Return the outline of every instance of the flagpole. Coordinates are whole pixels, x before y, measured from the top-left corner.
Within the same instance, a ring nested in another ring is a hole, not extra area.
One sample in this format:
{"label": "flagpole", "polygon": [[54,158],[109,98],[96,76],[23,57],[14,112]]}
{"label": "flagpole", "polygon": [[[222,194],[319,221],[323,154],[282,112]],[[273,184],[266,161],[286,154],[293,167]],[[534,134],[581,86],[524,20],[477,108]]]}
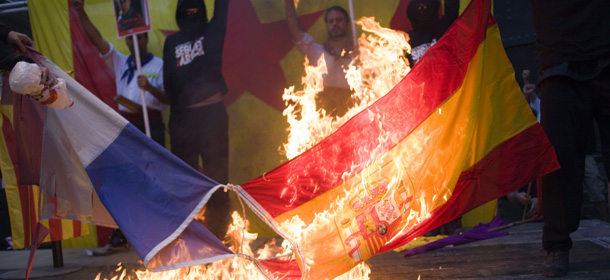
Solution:
{"label": "flagpole", "polygon": [[350,15],[352,28],[352,32],[353,42],[354,46],[358,46],[357,41],[356,25],[355,22],[354,15],[353,0],[348,0],[349,6]]}
{"label": "flagpole", "polygon": [[53,266],[55,268],[59,268],[64,267],[63,258],[63,253],[62,248],[61,241],[53,241],[51,242],[52,246]]}
{"label": "flagpole", "polygon": [[[141,102],[142,106],[142,111],[144,119],[145,130],[145,134],[150,138],[151,136],[148,116],[147,107],[146,105],[144,89],[140,89]],[[141,70],[141,64],[139,46],[136,34],[132,34],[133,47],[134,47],[136,63],[138,75],[141,75],[142,71]]]}

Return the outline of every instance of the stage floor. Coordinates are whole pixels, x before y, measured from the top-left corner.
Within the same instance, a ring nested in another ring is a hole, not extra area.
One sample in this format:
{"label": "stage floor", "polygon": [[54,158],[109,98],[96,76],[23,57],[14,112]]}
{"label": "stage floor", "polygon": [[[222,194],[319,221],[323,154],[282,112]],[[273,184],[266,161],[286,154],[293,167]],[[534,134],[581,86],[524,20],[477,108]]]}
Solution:
{"label": "stage floor", "polygon": [[[542,262],[546,254],[540,246],[542,222],[533,222],[508,228],[509,235],[498,238],[478,241],[467,244],[435,250],[405,258],[398,252],[388,252],[371,258],[367,262],[371,268],[370,278],[374,280],[405,279],[546,279],[540,275]],[[610,224],[597,220],[583,220],[579,230],[573,235],[574,245],[570,257],[570,273],[564,279],[610,279]],[[63,259],[66,270],[77,269],[77,271],[55,276],[48,275],[39,279],[58,280],[93,280],[100,271],[103,277],[111,278],[118,262],[131,271],[141,268],[138,257],[131,249],[106,256],[90,257],[85,254],[85,249],[63,249]],[[29,251],[0,251],[0,279],[8,279],[2,275],[13,274],[24,275],[23,269],[26,267]],[[51,249],[37,251],[34,266],[34,273],[62,272],[52,268],[52,260]]]}
{"label": "stage floor", "polygon": [[[546,254],[541,245],[542,222],[532,222],[508,228],[509,235],[497,238],[479,241],[447,248],[439,249],[407,257],[402,257],[401,253],[389,252],[373,257],[366,262],[371,268],[371,280],[402,279],[534,279],[549,279],[541,275],[541,266]],[[610,279],[610,224],[597,220],[582,220],[578,231],[573,234],[574,245],[570,253],[570,270],[569,275],[561,279]]]}

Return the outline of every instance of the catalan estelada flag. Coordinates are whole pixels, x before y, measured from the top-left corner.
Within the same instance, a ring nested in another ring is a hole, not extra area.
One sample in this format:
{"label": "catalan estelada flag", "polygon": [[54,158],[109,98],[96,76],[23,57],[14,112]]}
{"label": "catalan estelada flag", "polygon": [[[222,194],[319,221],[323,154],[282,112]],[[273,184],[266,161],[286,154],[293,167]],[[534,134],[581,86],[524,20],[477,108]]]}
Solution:
{"label": "catalan estelada flag", "polygon": [[[0,135],[0,165],[4,187],[1,191],[5,191],[8,202],[8,208],[11,226],[13,249],[24,249],[30,247],[32,239],[38,219],[39,187],[33,184],[19,184],[19,169],[18,152],[15,143],[15,133],[13,125],[13,105],[0,105],[0,111],[2,118],[0,125],[2,132]],[[68,239],[88,234],[88,227],[84,224],[78,221],[63,220],[57,219],[50,219],[39,221],[50,230],[50,234],[42,242],[56,241]]]}
{"label": "catalan estelada flag", "polygon": [[[63,247],[93,247],[105,245],[108,240],[107,234],[98,244],[95,228],[76,220],[56,219],[38,219],[40,162],[44,111],[41,105],[17,94],[14,99],[6,80],[4,84],[1,109],[2,117],[2,136],[0,140],[0,164],[4,179],[10,217],[13,244],[15,249],[22,249],[30,247],[35,228],[38,222],[49,229],[50,233],[44,241],[64,240]],[[95,92],[96,96],[115,108],[116,104],[111,100],[116,95],[113,77],[95,50],[82,45],[85,35],[82,29],[70,32],[69,18],[77,17],[73,11],[68,12],[69,1],[34,1],[27,3],[36,47],[44,53],[54,57],[55,61],[67,72],[74,72],[77,79],[83,84]],[[95,68],[95,74],[88,75],[91,71]],[[84,238],[72,239],[76,237]]]}
{"label": "catalan estelada flag", "polygon": [[[36,226],[39,222],[49,229],[49,235],[42,242],[65,240],[89,234],[88,226],[78,221],[56,219],[38,220],[40,162],[44,111],[43,106],[21,95],[13,93],[10,89],[7,78],[3,83],[2,98],[0,108],[0,128],[2,132],[0,136],[0,166],[4,187],[2,191],[6,192],[8,210],[11,223],[11,235],[14,249],[24,249],[31,246]],[[3,74],[8,78],[8,73]]]}
{"label": "catalan estelada flag", "polygon": [[407,76],[386,95],[350,120],[334,133],[303,154],[242,186],[244,191],[259,204],[273,226],[287,225],[298,217],[306,231],[300,235],[287,237],[296,243],[297,262],[285,262],[286,266],[299,266],[305,278],[324,279],[338,276],[374,255],[396,248],[484,203],[507,194],[543,175],[559,168],[554,151],[526,103],[514,78],[514,71],[504,51],[496,22],[491,15],[491,0],[473,0],[444,36],[427,52]]}

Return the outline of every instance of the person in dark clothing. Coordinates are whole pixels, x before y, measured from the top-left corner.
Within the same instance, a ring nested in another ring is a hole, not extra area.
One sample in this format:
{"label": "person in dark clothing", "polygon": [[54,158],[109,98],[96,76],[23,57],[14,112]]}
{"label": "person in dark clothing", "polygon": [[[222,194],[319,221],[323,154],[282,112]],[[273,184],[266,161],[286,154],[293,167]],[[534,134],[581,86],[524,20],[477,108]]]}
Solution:
{"label": "person in dark clothing", "polygon": [[[177,5],[176,20],[180,30],[166,39],[163,53],[165,90],[170,102],[170,115],[169,126],[171,149],[173,153],[194,168],[198,169],[200,156],[203,164],[203,173],[212,179],[223,184],[228,182],[228,115],[222,98],[228,91],[222,72],[222,55],[228,15],[228,0],[215,0],[213,19],[208,22],[206,8],[203,0],[179,0]],[[229,198],[226,192],[219,191],[214,193],[207,205],[205,224],[216,236],[222,239],[226,233],[229,217]]]}
{"label": "person in dark clothing", "polygon": [[409,36],[409,43],[412,49],[410,54],[407,55],[411,67],[418,62],[421,57],[432,45],[438,41],[453,22],[458,17],[459,11],[459,0],[444,0],[444,15],[440,19],[438,15],[439,7],[439,0],[412,0],[409,4],[406,11],[408,17],[411,23],[413,29],[407,32]]}
{"label": "person in dark clothing", "polygon": [[588,201],[592,203],[595,209],[598,218],[603,221],[609,222],[609,216],[608,203],[604,194],[604,189],[608,189],[608,183],[607,179],[603,177],[597,165],[597,162],[594,155],[598,154],[597,146],[599,137],[599,133],[595,126],[595,121],[590,130],[589,139],[586,151],[583,187],[586,191],[588,195]]}
{"label": "person in dark clothing", "polygon": [[[31,46],[33,43],[32,39],[26,35],[9,29],[4,23],[0,23],[0,70],[11,71],[18,62],[23,61],[30,63],[35,63],[30,57],[23,55],[26,51],[26,46]],[[54,84],[56,80],[54,75],[50,74],[48,69],[44,67],[40,67],[42,77],[41,78],[41,83],[48,87]]]}
{"label": "person in dark clothing", "polygon": [[548,252],[542,267],[542,275],[549,277],[560,277],[567,274],[569,266],[569,251],[573,245],[570,234],[578,229],[583,195],[583,177],[586,151],[591,123],[596,119],[600,133],[604,166],[606,173],[610,174],[610,38],[610,29],[610,6],[607,1],[599,0],[584,1],[572,0],[561,1],[545,0],[531,0],[532,12],[537,38],[537,63],[540,70],[539,79],[539,86],[541,94],[541,123],[550,141],[554,146],[561,169],[542,177],[542,211],[544,218],[542,241],[543,248]]}
{"label": "person in dark clothing", "polygon": [[5,70],[10,71],[14,67],[17,62],[21,61],[25,61],[33,63],[32,59],[28,58],[28,57],[14,52],[11,47],[15,48],[18,52],[23,54],[26,50],[25,46],[32,45],[33,41],[26,35],[18,32],[13,31],[4,24],[0,22],[0,40],[3,44],[0,48],[0,70]]}

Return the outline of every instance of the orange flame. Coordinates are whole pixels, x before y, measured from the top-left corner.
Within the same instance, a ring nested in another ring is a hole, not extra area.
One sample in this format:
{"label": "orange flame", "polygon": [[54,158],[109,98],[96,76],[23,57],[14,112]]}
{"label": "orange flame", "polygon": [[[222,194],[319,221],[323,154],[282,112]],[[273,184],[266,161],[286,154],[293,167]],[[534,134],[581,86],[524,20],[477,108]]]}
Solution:
{"label": "orange flame", "polygon": [[[303,90],[295,91],[295,86],[285,89],[283,97],[287,106],[283,113],[287,118],[289,125],[289,137],[283,147],[288,159],[294,158],[332,133],[355,115],[359,113],[388,92],[401,80],[405,77],[410,70],[404,54],[410,52],[407,35],[403,32],[381,27],[374,19],[364,17],[357,22],[366,33],[359,38],[359,50],[358,55],[344,74],[352,92],[353,106],[342,116],[332,116],[324,109],[317,107],[316,98],[323,90],[323,76],[328,72],[324,57],[321,57],[316,66],[312,66],[305,58],[305,75],[302,79]],[[381,184],[379,170],[368,169],[352,178],[351,171],[344,174],[345,185],[339,188],[332,201],[327,201],[322,212],[306,213],[306,217],[293,216],[281,221],[280,227],[297,242],[306,246],[315,246],[316,241],[311,240],[318,238],[324,239],[322,232],[329,232],[328,227],[335,227],[336,221],[352,210],[350,204],[362,194],[367,194],[375,183]],[[398,194],[404,175],[401,168],[397,166],[388,183],[389,194],[381,193],[390,197],[401,197],[404,192]],[[360,259],[354,268],[340,277],[351,279],[367,279],[371,269]],[[358,154],[362,154],[363,158],[400,165],[400,161],[394,161],[394,157],[384,158],[380,149],[371,150],[353,151]],[[301,265],[306,274],[320,257],[315,255],[321,251],[312,249]],[[368,115],[371,122],[378,124],[383,132],[381,115],[369,110]],[[388,140],[389,134],[381,132],[378,141],[380,146]],[[342,253],[345,248],[338,248],[336,252]],[[366,205],[362,207],[372,207],[372,205]]]}
{"label": "orange flame", "polygon": [[370,105],[393,88],[410,70],[404,54],[410,51],[407,35],[403,32],[381,27],[373,18],[364,17],[357,22],[368,35],[362,34],[358,41],[359,45],[359,55],[351,64],[345,75],[349,85],[353,92],[352,97],[354,104],[343,116],[333,117],[323,109],[316,106],[316,98],[323,89],[323,75],[327,73],[327,69],[324,57],[321,57],[316,66],[311,66],[306,58],[305,62],[305,70],[306,74],[302,79],[303,90],[295,91],[295,86],[285,89],[283,97],[287,106],[283,113],[287,118],[289,129],[288,141],[283,146],[288,159],[294,158],[332,133],[352,117]]}
{"label": "orange flame", "polygon": [[[309,61],[305,61],[305,75],[302,79],[303,90],[295,91],[295,86],[285,89],[283,97],[287,106],[283,113],[287,118],[289,125],[289,135],[287,143],[283,146],[288,158],[293,158],[308,149],[333,132],[348,120],[384,95],[408,73],[410,69],[403,54],[410,51],[407,34],[382,27],[372,18],[363,18],[357,22],[368,35],[363,34],[359,39],[359,55],[346,72],[346,78],[353,92],[354,105],[342,116],[331,116],[323,109],[316,107],[316,97],[323,89],[323,76],[327,70],[323,56],[316,67],[309,65]],[[275,239],[268,242],[254,253],[251,245],[257,238],[257,234],[247,232],[248,224],[236,211],[233,215],[233,223],[228,230],[225,242],[233,252],[239,252],[240,257],[222,260],[209,264],[161,272],[139,271],[131,273],[119,264],[115,275],[110,280],[157,279],[267,279],[253,260],[274,258],[281,259],[295,259],[295,250],[290,242],[284,240],[278,246]],[[307,244],[307,239],[322,228],[329,227],[343,212],[350,211],[349,206],[354,200],[355,194],[363,194],[370,193],[371,179],[376,170],[369,170],[350,179],[347,173],[345,179],[351,181],[340,189],[345,192],[329,204],[328,210],[313,214],[313,218],[303,219],[297,215],[279,223],[282,230],[298,243]],[[361,260],[354,268],[335,279],[369,279],[370,268]],[[305,255],[301,268],[306,275],[314,263],[314,256]],[[402,175],[398,174],[387,185],[394,186],[402,184]],[[382,125],[379,115],[374,112],[369,112],[370,121]],[[364,155],[379,154],[375,151],[356,151]],[[382,134],[379,138],[380,143],[386,142],[388,135]],[[96,280],[100,280],[101,274],[97,274]],[[295,7],[299,1],[295,0]]]}

